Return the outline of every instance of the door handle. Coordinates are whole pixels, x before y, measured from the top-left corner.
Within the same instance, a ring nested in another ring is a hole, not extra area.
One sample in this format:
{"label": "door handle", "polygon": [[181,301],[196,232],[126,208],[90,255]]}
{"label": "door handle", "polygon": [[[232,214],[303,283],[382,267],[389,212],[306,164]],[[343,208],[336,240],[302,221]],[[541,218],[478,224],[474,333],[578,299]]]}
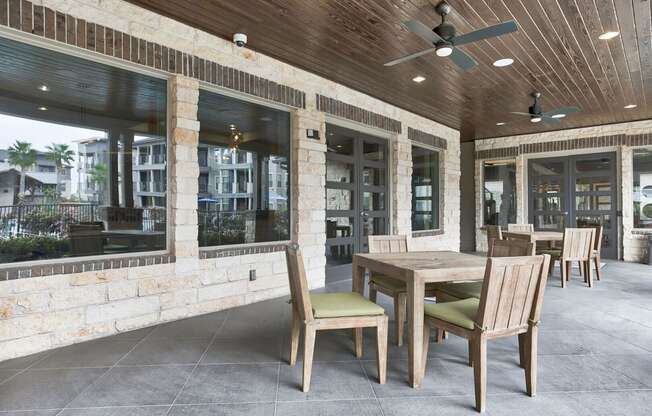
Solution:
{"label": "door handle", "polygon": [[369,217],[369,213],[365,211],[361,211],[360,214],[361,217],[366,221]]}

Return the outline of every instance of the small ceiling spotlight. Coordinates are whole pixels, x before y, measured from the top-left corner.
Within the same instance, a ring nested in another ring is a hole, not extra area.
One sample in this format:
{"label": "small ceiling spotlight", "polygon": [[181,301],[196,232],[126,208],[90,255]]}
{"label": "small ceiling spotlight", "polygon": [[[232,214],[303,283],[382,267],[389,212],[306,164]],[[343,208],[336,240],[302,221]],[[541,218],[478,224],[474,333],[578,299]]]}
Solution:
{"label": "small ceiling spotlight", "polygon": [[637,105],[635,104],[627,104],[629,105],[625,105],[624,108],[627,109],[632,109],[637,107]]}
{"label": "small ceiling spotlight", "polygon": [[39,90],[44,92],[48,92],[50,89],[47,85],[43,84],[39,86],[38,87]]}
{"label": "small ceiling spotlight", "polygon": [[420,75],[419,76],[415,76],[412,80],[417,83],[420,83],[426,80],[426,78]]}
{"label": "small ceiling spotlight", "polygon": [[599,39],[602,40],[608,40],[616,37],[620,34],[619,33],[618,31],[608,31],[604,33],[600,35],[599,34]]}
{"label": "small ceiling spotlight", "polygon": [[45,106],[41,106],[37,108],[39,109],[37,110],[42,111],[46,111],[49,109]]}
{"label": "small ceiling spotlight", "polygon": [[505,122],[498,122],[497,121],[496,126],[502,126],[506,124]]}
{"label": "small ceiling spotlight", "polygon": [[514,60],[511,58],[504,58],[496,60],[493,64],[493,66],[498,67],[504,67],[513,64]]}

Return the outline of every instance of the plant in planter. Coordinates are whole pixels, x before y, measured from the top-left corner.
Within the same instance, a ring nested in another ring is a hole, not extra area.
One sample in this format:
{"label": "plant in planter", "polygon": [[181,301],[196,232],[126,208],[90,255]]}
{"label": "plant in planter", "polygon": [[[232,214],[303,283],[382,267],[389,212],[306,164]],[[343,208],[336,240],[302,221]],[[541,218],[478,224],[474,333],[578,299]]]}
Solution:
{"label": "plant in planter", "polygon": [[0,239],[0,262],[11,262],[58,258],[62,257],[70,250],[70,243],[68,239],[48,236],[20,236],[3,239]]}

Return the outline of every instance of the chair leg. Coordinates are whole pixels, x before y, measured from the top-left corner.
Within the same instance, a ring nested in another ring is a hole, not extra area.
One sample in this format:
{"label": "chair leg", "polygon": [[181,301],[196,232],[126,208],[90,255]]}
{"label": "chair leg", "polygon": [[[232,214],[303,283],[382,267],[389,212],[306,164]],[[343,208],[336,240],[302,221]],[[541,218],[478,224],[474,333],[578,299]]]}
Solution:
{"label": "chair leg", "polygon": [[572,263],[570,262],[566,262],[566,280],[569,281],[570,281],[571,277],[571,269]]}
{"label": "chair leg", "polygon": [[290,361],[290,365],[294,366],[296,363],[298,353],[299,343],[301,328],[301,323],[299,315],[297,311],[293,309],[292,316],[291,341]]}
{"label": "chair leg", "polygon": [[469,338],[468,341],[468,363],[469,367],[473,367],[473,354],[474,356],[473,342],[472,338]]}
{"label": "chair leg", "polygon": [[518,335],[519,357],[519,361],[520,365],[523,369],[527,367],[527,363],[526,350],[527,349],[526,342],[526,338],[524,333]]}
{"label": "chair leg", "polygon": [[473,357],[473,363],[475,387],[476,410],[480,412],[484,412],[486,404],[486,390],[487,368],[486,355],[487,357],[487,340],[482,336],[478,336],[473,343],[474,352]]}
{"label": "chair leg", "polygon": [[316,335],[316,330],[314,326],[310,324],[306,324],[304,332],[304,343],[303,366],[303,392],[308,392],[310,387],[311,376],[313,359],[314,351],[314,347]]}
{"label": "chair leg", "polygon": [[[427,365],[427,359],[429,347],[429,342],[431,330],[430,326],[426,323],[424,324],[423,335],[422,360],[421,377],[422,381],[425,376],[425,373]],[[440,331],[438,328],[437,330],[438,334]]]}
{"label": "chair leg", "polygon": [[363,328],[356,328],[355,327],[354,332],[355,354],[357,358],[362,358],[363,352]]}
{"label": "chair leg", "polygon": [[446,336],[446,331],[442,329],[437,328],[436,331],[435,339],[436,343],[440,344],[443,343],[444,340]]}
{"label": "chair leg", "polygon": [[373,285],[370,285],[369,288],[369,300],[372,302],[376,303],[377,299],[377,291]]}
{"label": "chair leg", "polygon": [[580,260],[580,262],[578,262],[580,278],[581,277],[585,279],[586,279],[583,267],[582,268],[583,264]]}
{"label": "chair leg", "polygon": [[601,264],[600,256],[598,255],[596,255],[593,259],[595,265],[596,273],[596,277],[598,281],[601,280],[601,272],[600,268]]}
{"label": "chair leg", "polygon": [[561,287],[564,288],[566,287],[566,262],[560,259],[560,263],[561,283]]}
{"label": "chair leg", "polygon": [[403,344],[404,331],[406,314],[407,304],[407,295],[404,293],[400,293],[394,297],[394,307],[396,326],[396,344],[401,347]]}
{"label": "chair leg", "polygon": [[388,337],[388,320],[387,316],[383,316],[378,320],[377,333],[377,362],[378,370],[379,384],[385,384],[386,380],[387,355]]}
{"label": "chair leg", "polygon": [[593,287],[593,276],[592,269],[590,265],[590,259],[584,262],[583,261],[585,269],[588,285],[589,287]]}
{"label": "chair leg", "polygon": [[525,369],[526,377],[526,388],[529,396],[535,396],[537,388],[537,354],[538,328],[533,325],[526,334],[527,356],[528,363]]}

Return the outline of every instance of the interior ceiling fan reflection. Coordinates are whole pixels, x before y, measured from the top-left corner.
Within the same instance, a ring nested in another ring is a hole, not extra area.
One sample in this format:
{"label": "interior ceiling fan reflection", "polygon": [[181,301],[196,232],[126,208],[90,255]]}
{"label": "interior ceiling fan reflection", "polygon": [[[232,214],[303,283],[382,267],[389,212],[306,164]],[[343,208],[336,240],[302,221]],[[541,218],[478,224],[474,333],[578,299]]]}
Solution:
{"label": "interior ceiling fan reflection", "polygon": [[470,56],[456,46],[468,44],[514,32],[518,30],[516,22],[512,20],[457,36],[455,28],[452,24],[446,22],[446,17],[451,11],[451,6],[445,2],[441,2],[436,6],[435,10],[441,17],[441,24],[432,29],[420,22],[415,20],[404,21],[402,24],[405,28],[433,45],[431,48],[399,58],[384,64],[386,66],[391,66],[411,60],[430,53],[435,52],[437,56],[444,57],[448,57],[459,67],[464,70],[472,69],[478,65],[476,61]]}
{"label": "interior ceiling fan reflection", "polygon": [[581,111],[580,108],[572,106],[570,107],[561,107],[547,112],[543,112],[540,102],[541,93],[535,92],[530,95],[533,97],[534,101],[533,105],[528,108],[528,112],[509,112],[512,114],[530,117],[530,122],[537,123],[542,121],[546,122],[559,123],[561,119],[566,117],[567,115]]}

